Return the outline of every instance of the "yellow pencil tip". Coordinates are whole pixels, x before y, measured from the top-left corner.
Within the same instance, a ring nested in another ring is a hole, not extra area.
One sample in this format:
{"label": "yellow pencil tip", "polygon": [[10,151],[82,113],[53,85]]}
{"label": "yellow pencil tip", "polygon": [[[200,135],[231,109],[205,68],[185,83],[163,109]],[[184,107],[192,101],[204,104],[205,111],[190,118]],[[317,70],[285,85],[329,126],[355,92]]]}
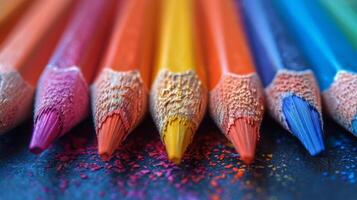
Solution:
{"label": "yellow pencil tip", "polygon": [[193,135],[190,124],[187,120],[180,118],[174,118],[168,122],[166,129],[163,134],[163,141],[166,147],[166,150],[168,155],[168,159],[176,164],[180,164],[182,158],[186,149],[190,143]]}

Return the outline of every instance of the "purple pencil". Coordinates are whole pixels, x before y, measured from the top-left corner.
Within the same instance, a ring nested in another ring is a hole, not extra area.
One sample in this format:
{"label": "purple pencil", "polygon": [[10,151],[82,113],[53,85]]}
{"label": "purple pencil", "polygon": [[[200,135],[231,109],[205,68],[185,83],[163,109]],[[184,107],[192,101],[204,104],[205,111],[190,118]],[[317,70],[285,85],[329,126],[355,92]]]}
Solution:
{"label": "purple pencil", "polygon": [[75,9],[69,24],[50,61],[41,76],[35,100],[35,121],[34,130],[29,150],[37,155],[49,147],[52,142],[57,138],[63,135],[85,118],[87,117],[89,109],[89,91],[88,86],[92,81],[100,55],[104,46],[104,42],[109,30],[111,23],[109,23],[112,18],[114,1],[81,0]]}

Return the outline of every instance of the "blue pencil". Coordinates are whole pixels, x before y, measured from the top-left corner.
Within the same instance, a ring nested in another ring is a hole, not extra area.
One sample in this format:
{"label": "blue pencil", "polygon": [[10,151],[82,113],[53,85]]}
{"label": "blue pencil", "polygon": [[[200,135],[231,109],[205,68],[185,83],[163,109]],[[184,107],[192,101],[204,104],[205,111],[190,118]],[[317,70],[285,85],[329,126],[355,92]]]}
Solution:
{"label": "blue pencil", "polygon": [[357,66],[357,52],[340,31],[332,18],[326,12],[317,1],[306,0],[302,0],[297,3],[292,4],[290,0],[274,0],[275,7],[278,12],[293,36],[298,41],[299,46],[303,51],[317,77],[321,89],[323,93],[323,98],[327,111],[334,120],[357,136],[357,122],[356,118],[357,102],[357,76],[356,72]]}
{"label": "blue pencil", "polygon": [[242,8],[244,12],[247,31],[251,42],[258,73],[262,80],[265,88],[266,97],[269,111],[273,118],[300,140],[311,155],[315,155],[324,150],[322,125],[321,104],[319,89],[312,71],[308,69],[303,57],[282,25],[282,23],[273,11],[270,5],[263,0],[247,0],[242,2]]}

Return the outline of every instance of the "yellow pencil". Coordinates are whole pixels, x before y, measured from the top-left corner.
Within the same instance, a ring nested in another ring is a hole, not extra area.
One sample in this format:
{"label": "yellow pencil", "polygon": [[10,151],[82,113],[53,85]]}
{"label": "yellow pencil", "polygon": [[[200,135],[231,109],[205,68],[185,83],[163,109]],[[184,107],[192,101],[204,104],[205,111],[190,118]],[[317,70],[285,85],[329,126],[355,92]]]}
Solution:
{"label": "yellow pencil", "polygon": [[204,115],[206,109],[207,97],[207,89],[205,83],[205,75],[201,66],[199,66],[195,45],[193,25],[193,0],[164,0],[162,7],[162,12],[160,32],[159,50],[153,75],[153,84],[150,97],[150,107],[155,123],[159,130],[161,138],[165,145],[169,160],[177,164],[181,162],[182,157],[187,147],[191,142],[192,138]]}

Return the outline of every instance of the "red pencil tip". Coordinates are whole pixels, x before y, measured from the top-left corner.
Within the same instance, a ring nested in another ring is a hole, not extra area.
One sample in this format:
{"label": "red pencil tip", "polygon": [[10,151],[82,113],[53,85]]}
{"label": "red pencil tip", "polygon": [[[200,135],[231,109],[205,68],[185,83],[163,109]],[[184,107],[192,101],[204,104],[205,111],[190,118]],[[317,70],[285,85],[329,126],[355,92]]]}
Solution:
{"label": "red pencil tip", "polygon": [[31,142],[29,147],[31,152],[35,154],[39,154],[49,147],[52,142],[57,138],[61,131],[60,117],[59,116],[56,112],[52,111],[43,111],[38,117],[35,123],[35,126]]}
{"label": "red pencil tip", "polygon": [[253,123],[251,123],[248,119],[242,118],[236,120],[234,124],[232,125],[228,134],[229,134],[230,139],[237,151],[240,155],[241,160],[247,164],[251,164],[253,162],[255,153],[256,144],[258,137],[258,128],[259,124]]}
{"label": "red pencil tip", "polygon": [[118,147],[125,138],[126,132],[121,119],[119,115],[118,114],[114,114],[114,115],[108,117],[104,122],[101,127],[98,131],[98,152],[103,161],[109,161],[113,153]]}

